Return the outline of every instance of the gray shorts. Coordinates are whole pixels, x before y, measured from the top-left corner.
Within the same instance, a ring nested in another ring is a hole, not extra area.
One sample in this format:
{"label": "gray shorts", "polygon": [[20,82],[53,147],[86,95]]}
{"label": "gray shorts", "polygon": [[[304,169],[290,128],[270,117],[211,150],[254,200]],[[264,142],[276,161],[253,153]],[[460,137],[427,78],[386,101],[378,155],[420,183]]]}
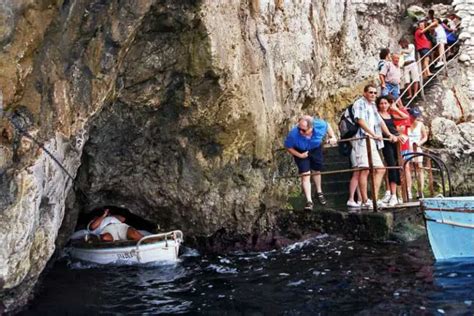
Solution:
{"label": "gray shorts", "polygon": [[[369,166],[367,148],[365,139],[360,140],[356,140],[351,142],[353,148],[350,156],[352,165],[353,167],[364,168],[370,167]],[[381,157],[377,149],[375,141],[371,138],[371,148],[373,167],[383,167],[384,165],[382,161]]]}

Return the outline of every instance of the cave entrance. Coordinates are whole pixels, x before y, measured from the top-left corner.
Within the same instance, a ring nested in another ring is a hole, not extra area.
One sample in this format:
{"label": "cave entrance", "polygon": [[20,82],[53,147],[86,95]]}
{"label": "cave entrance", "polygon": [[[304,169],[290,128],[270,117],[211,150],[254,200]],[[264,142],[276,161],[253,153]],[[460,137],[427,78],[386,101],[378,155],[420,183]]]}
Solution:
{"label": "cave entrance", "polygon": [[77,231],[82,229],[86,229],[89,222],[96,217],[100,216],[104,213],[105,209],[109,209],[111,215],[119,215],[125,217],[125,223],[134,228],[138,230],[144,230],[153,233],[157,233],[157,225],[133,213],[129,209],[113,205],[102,205],[104,206],[97,207],[87,213],[81,212],[78,217],[76,227],[74,231]]}

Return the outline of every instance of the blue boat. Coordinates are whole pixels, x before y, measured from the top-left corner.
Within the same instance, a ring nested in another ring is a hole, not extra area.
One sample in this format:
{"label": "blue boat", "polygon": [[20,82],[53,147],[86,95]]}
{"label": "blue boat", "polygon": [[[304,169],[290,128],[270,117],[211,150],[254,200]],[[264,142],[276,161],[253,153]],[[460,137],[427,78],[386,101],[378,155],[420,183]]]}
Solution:
{"label": "blue boat", "polygon": [[426,198],[421,200],[421,208],[423,211],[429,240],[434,256],[436,260],[445,260],[465,258],[472,258],[474,261],[474,197],[452,197],[446,198],[440,197],[438,198]]}

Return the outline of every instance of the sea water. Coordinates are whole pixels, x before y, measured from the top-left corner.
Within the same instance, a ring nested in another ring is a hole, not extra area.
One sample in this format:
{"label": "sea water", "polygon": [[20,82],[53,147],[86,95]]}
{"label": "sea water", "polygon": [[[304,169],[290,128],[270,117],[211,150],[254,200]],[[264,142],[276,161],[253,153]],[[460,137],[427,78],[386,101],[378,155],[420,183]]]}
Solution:
{"label": "sea water", "polygon": [[425,238],[409,244],[352,242],[326,235],[315,238],[299,242],[282,249],[265,252],[238,252],[222,255],[203,255],[192,249],[186,249],[177,264],[170,265],[126,266],[101,266],[70,261],[67,257],[56,262],[39,285],[35,298],[23,313],[27,315],[47,314],[51,315],[64,314],[203,314],[226,315],[352,315],[357,313],[361,315],[474,315],[474,261],[435,263]]}

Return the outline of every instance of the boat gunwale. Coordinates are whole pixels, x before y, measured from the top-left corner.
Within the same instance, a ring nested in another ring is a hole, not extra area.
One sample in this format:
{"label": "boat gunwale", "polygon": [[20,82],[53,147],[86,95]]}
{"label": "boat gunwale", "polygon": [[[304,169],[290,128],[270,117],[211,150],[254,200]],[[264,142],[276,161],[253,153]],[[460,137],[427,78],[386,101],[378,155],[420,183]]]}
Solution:
{"label": "boat gunwale", "polygon": [[[123,245],[117,244],[112,247],[105,247],[108,245],[102,245],[97,243],[95,244],[89,244],[83,243],[81,244],[71,245],[68,247],[77,250],[81,251],[96,252],[115,252],[113,251],[119,252],[135,250],[137,249],[136,243],[132,244]],[[175,243],[168,246],[164,246],[159,244],[165,242],[164,240],[160,240],[152,243],[148,243],[140,245],[140,250],[142,249],[148,251],[157,248],[164,248],[177,247],[181,244],[181,240],[167,240],[170,242]],[[95,246],[100,245],[100,248]]]}
{"label": "boat gunwale", "polygon": [[446,212],[450,212],[467,213],[474,213],[474,210],[470,209],[451,208],[436,208],[432,207],[422,206],[422,207],[425,212],[428,211],[433,211]]}

